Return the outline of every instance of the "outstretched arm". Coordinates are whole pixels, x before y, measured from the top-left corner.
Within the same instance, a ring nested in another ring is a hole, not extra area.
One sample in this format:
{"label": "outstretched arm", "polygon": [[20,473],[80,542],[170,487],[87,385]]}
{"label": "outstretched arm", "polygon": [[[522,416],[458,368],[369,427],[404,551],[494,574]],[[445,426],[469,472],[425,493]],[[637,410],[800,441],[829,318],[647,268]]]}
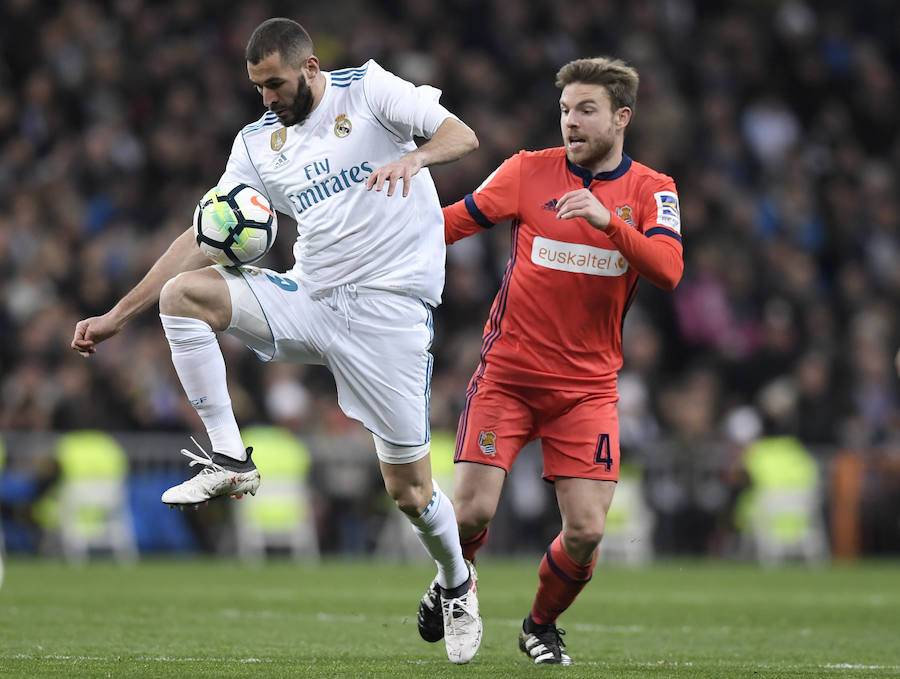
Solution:
{"label": "outstretched arm", "polygon": [[193,227],[190,227],[174,241],[163,255],[159,258],[140,282],[130,291],[106,314],[81,320],[77,323],[71,348],[86,357],[95,353],[97,344],[115,335],[135,316],[157,302],[162,288],[165,283],[179,273],[200,268],[209,264],[209,259],[198,249],[194,240]]}
{"label": "outstretched arm", "polygon": [[381,191],[384,184],[388,183],[387,195],[392,196],[398,180],[403,180],[403,197],[408,196],[411,179],[421,168],[454,161],[466,155],[477,148],[479,143],[474,131],[462,122],[452,117],[445,119],[431,138],[419,148],[405,155],[393,162],[376,169],[368,178],[366,188],[370,190],[374,187],[376,191]]}

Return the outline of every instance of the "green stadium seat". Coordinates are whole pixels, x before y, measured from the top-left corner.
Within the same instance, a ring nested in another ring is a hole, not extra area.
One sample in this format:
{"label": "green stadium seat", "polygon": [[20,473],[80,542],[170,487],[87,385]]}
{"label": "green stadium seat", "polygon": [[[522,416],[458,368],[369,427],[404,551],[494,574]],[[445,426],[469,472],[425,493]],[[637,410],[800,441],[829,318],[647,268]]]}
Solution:
{"label": "green stadium seat", "polygon": [[57,515],[51,520],[58,526],[63,556],[70,562],[77,563],[85,561],[93,550],[107,550],[117,559],[127,562],[137,560],[138,553],[126,489],[128,462],[126,454],[113,436],[105,432],[92,430],[79,430],[60,435],[56,447],[56,457],[60,467],[60,478],[56,505]]}
{"label": "green stadium seat", "polygon": [[243,429],[242,436],[246,444],[253,447],[253,459],[261,475],[261,483],[256,495],[243,498],[236,506],[235,516],[238,554],[246,561],[259,561],[263,559],[270,548],[287,550],[295,559],[317,559],[319,555],[318,537],[308,482],[311,465],[311,456],[306,445],[288,429],[280,426],[254,426]]}
{"label": "green stadium seat", "polygon": [[639,564],[649,562],[653,557],[653,540],[652,536],[654,519],[651,511],[644,499],[642,488],[642,470],[636,466],[623,463],[620,467],[620,475],[606,520],[604,535],[598,550],[598,559],[605,561],[620,561],[630,564]]}
{"label": "green stadium seat", "polygon": [[751,483],[739,499],[736,509],[736,524],[741,532],[745,550],[765,564],[774,564],[790,558],[799,558],[809,562],[820,561],[828,556],[828,544],[822,516],[820,475],[817,461],[797,438],[789,436],[773,436],[760,439],[749,445],[744,456],[744,465]]}

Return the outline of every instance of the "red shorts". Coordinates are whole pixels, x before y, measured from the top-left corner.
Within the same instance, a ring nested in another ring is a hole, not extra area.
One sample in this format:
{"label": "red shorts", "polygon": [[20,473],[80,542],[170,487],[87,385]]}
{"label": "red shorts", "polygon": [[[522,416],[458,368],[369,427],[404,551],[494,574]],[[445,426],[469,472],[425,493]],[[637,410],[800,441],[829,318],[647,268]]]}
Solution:
{"label": "red shorts", "polygon": [[529,441],[540,438],[543,452],[543,478],[551,482],[559,477],[568,477],[617,481],[620,461],[619,431],[615,396],[501,384],[480,377],[470,383],[466,405],[460,417],[454,461],[472,462],[503,468],[508,474],[519,452]]}

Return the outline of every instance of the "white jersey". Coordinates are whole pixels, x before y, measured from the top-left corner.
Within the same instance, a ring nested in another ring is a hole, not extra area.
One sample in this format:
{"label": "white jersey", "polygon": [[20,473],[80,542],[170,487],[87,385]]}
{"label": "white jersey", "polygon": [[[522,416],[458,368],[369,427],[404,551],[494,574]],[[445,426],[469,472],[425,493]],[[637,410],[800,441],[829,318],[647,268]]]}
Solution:
{"label": "white jersey", "polygon": [[323,72],[326,82],[323,98],[304,122],[285,129],[271,111],[241,130],[236,138],[221,182],[243,182],[263,192],[279,212],[292,215],[298,223],[298,236],[294,248],[295,263],[291,273],[316,297],[345,284],[394,291],[418,297],[435,306],[440,303],[444,279],[445,248],[440,203],[428,168],[423,168],[413,177],[408,197],[402,197],[402,182],[398,183],[393,196],[387,197],[386,189],[366,191],[365,181],[374,170],[417,148],[413,136],[430,138],[450,113],[439,104],[440,90],[427,86],[416,86],[390,73],[371,60],[359,68]]}

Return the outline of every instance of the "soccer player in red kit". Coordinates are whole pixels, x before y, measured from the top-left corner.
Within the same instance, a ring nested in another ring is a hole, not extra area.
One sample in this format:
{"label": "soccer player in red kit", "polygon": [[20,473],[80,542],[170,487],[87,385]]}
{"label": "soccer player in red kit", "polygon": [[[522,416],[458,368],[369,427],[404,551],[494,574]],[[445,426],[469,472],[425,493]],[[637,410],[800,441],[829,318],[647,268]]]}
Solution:
{"label": "soccer player in red kit", "polygon": [[[555,623],[590,579],[619,472],[617,371],[622,367],[622,324],[640,276],[668,291],[678,285],[683,269],[679,203],[673,179],[636,162],[623,153],[624,136],[635,106],[639,73],[621,60],[606,57],[574,60],[557,73],[563,146],[534,152],[522,151],[506,160],[474,193],[443,209],[447,244],[511,219],[511,256],[484,330],[480,362],[469,384],[457,434],[454,502],[464,554],[470,561],[486,540],[506,476],[523,445],[539,437],[543,443],[543,477],[554,484],[562,519],[562,530],[548,547],[539,567],[539,586],[519,638],[520,649],[536,663],[572,664]],[[444,634],[435,589],[424,594],[419,610],[419,630],[424,639],[435,642]]]}

